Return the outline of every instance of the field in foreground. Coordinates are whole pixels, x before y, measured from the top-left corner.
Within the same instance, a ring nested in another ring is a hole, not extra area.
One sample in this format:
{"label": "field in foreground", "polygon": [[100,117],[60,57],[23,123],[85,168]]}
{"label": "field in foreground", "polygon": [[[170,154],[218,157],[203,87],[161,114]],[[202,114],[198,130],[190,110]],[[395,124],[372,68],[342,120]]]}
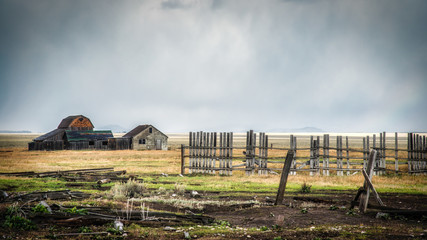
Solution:
{"label": "field in foreground", "polygon": [[[0,150],[0,172],[36,172],[59,171],[89,168],[112,168],[116,171],[126,170],[127,174],[119,176],[126,179],[131,175],[144,180],[144,183],[130,182],[134,188],[121,191],[126,186],[115,181],[104,184],[97,184],[96,174],[78,175],[53,175],[49,177],[23,176],[0,176],[0,189],[7,192],[11,201],[2,202],[0,210],[3,216],[0,221],[2,236],[8,238],[22,237],[27,238],[98,238],[117,239],[121,238],[172,239],[264,239],[424,239],[426,233],[427,187],[427,177],[423,176],[389,174],[384,176],[374,176],[373,182],[386,206],[400,209],[415,210],[420,214],[391,213],[377,216],[378,210],[372,210],[367,214],[361,214],[348,208],[363,180],[360,174],[341,177],[308,176],[301,173],[296,176],[290,176],[283,206],[273,206],[271,202],[275,199],[280,176],[276,175],[262,176],[255,175],[249,177],[237,172],[232,176],[178,175],[180,168],[180,151],[84,151],[28,152],[25,148],[5,147]],[[36,224],[37,229],[22,230],[15,225],[5,224],[12,222],[5,217],[13,204],[27,214],[25,217]],[[27,193],[45,191],[49,206],[58,206],[51,215],[31,210],[42,200],[35,197],[29,200],[18,196]],[[50,197],[48,192],[66,190],[88,194],[84,199],[55,199]],[[79,215],[79,208],[105,216],[116,216],[112,219],[96,218],[90,214]],[[113,224],[115,218],[120,218],[124,225],[125,234],[115,231]],[[141,216],[144,210],[148,212],[148,218]],[[370,204],[377,204],[372,198]],[[303,188],[304,184],[312,186]]]}

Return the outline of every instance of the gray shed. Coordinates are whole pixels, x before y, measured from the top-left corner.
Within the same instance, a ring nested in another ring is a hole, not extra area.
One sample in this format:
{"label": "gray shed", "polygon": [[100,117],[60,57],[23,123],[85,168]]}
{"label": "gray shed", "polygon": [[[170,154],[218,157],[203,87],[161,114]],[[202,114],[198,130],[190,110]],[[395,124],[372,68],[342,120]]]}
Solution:
{"label": "gray shed", "polygon": [[168,136],[163,133],[153,126],[151,125],[139,125],[129,132],[122,137],[131,139],[131,148],[135,150],[167,150],[168,148],[167,144]]}

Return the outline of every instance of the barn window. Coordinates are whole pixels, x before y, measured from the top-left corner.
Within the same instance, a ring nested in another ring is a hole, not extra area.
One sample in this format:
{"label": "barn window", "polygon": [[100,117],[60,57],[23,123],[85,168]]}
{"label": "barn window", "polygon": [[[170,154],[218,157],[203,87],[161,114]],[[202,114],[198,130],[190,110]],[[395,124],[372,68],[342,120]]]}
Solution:
{"label": "barn window", "polygon": [[152,128],[149,128],[149,133],[152,133]]}
{"label": "barn window", "polygon": [[90,145],[94,145],[94,141],[89,141],[89,145],[92,146]]}
{"label": "barn window", "polygon": [[146,139],[139,139],[139,144],[146,144]]}
{"label": "barn window", "polygon": [[108,143],[107,141],[103,141],[102,144],[103,145],[105,146],[109,144]]}

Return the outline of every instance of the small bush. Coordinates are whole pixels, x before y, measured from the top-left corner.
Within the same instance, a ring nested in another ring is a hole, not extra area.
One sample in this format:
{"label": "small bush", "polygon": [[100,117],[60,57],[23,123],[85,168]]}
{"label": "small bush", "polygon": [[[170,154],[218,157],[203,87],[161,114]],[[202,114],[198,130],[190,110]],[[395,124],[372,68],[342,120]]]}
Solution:
{"label": "small bush", "polygon": [[22,230],[32,230],[36,228],[34,223],[31,221],[23,217],[18,215],[13,215],[15,216],[6,216],[6,219],[3,225],[5,227]]}
{"label": "small bush", "polygon": [[73,208],[63,210],[65,211],[63,212],[74,214],[82,215],[86,215],[88,214],[86,209],[77,209],[77,207],[73,207]]}
{"label": "small bush", "polygon": [[305,214],[309,211],[305,208],[303,208],[302,210],[301,208],[301,213]]}
{"label": "small bush", "polygon": [[307,183],[304,182],[301,186],[301,190],[299,190],[303,193],[309,193],[311,192],[311,188],[312,186],[307,184]]}
{"label": "small bush", "polygon": [[49,213],[48,209],[43,205],[41,204],[40,204],[36,205],[36,206],[32,208],[32,212],[35,213]]}
{"label": "small bush", "polygon": [[267,231],[270,229],[266,226],[263,226],[259,228],[261,229],[259,230],[263,231]]}
{"label": "small bush", "polygon": [[141,197],[146,190],[146,188],[144,184],[134,180],[130,179],[125,183],[118,183],[113,186],[110,191],[114,198],[130,198]]}
{"label": "small bush", "polygon": [[181,184],[175,183],[175,187],[174,188],[176,193],[180,193],[181,194],[185,192],[186,186],[185,184]]}
{"label": "small bush", "polygon": [[353,210],[355,209],[349,209],[346,213],[346,215],[348,215],[352,216],[356,215],[355,211]]}
{"label": "small bush", "polygon": [[92,232],[91,228],[87,226],[82,226],[79,228],[79,232],[82,233],[88,233]]}
{"label": "small bush", "polygon": [[339,208],[337,206],[333,205],[332,204],[329,208],[329,210],[336,210]]}

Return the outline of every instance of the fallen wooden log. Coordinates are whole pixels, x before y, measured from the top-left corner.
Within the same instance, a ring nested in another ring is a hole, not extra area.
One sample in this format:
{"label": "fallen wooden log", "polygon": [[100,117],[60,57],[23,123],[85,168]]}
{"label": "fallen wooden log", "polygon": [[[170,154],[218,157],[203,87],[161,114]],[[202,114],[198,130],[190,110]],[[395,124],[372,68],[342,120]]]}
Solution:
{"label": "fallen wooden log", "polygon": [[31,172],[18,172],[4,173],[0,173],[1,176],[31,176],[35,175],[35,172],[29,171]]}
{"label": "fallen wooden log", "polygon": [[12,196],[5,199],[4,198],[4,202],[25,201],[39,201],[48,199],[53,200],[66,200],[75,198],[76,199],[80,199],[87,198],[91,195],[86,193],[73,191],[65,190],[61,190],[59,191],[38,192],[34,192],[16,196]]}
{"label": "fallen wooden log", "polygon": [[110,233],[106,232],[91,232],[89,233],[72,233],[58,234],[54,234],[54,237],[69,236],[82,236],[87,235],[85,236],[90,235],[107,235]]}

